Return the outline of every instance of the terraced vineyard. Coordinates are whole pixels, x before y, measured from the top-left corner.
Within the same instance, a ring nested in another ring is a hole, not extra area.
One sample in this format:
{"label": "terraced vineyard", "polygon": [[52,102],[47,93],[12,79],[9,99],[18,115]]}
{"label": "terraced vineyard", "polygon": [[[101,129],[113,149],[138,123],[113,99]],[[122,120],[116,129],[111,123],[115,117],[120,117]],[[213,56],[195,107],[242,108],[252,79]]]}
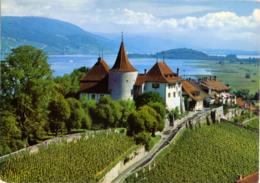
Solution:
{"label": "terraced vineyard", "polygon": [[246,126],[253,128],[259,129],[259,118],[256,118],[254,119],[248,123],[247,124]]}
{"label": "terraced vineyard", "polygon": [[99,133],[88,137],[83,137],[79,140],[70,142],[64,142],[56,144],[52,144],[47,147],[41,147],[37,153],[31,154],[27,152],[19,155],[19,156],[10,158],[0,165],[0,179],[9,182],[95,182],[105,175],[105,173],[120,160],[125,158],[127,154],[133,151],[136,147],[134,140],[122,134],[114,133]]}
{"label": "terraced vineyard", "polygon": [[228,123],[222,123],[209,126],[205,125],[201,127],[193,129],[186,129],[178,139],[175,144],[171,144],[165,151],[160,154],[152,165],[153,168],[149,171],[147,166],[145,169],[138,172],[138,178],[135,173],[129,177],[125,182],[157,182],[208,182],[212,183],[217,182],[228,183],[237,181],[238,175],[248,175],[258,170],[258,134],[244,128],[240,128]]}

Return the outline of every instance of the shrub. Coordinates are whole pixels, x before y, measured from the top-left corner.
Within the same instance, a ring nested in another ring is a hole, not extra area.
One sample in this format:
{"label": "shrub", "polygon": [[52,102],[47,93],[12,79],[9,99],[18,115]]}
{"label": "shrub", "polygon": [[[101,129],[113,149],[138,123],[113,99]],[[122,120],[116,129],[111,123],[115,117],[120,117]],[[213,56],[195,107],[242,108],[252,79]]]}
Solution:
{"label": "shrub", "polygon": [[158,102],[164,104],[162,97],[157,93],[155,92],[148,92],[144,93],[140,95],[135,99],[136,107],[138,108],[142,106],[146,105],[150,103]]}
{"label": "shrub", "polygon": [[146,132],[141,132],[139,133],[134,136],[134,140],[135,140],[137,144],[141,144],[145,145],[145,148],[148,149],[148,145],[150,140],[151,140],[151,136],[150,133]]}

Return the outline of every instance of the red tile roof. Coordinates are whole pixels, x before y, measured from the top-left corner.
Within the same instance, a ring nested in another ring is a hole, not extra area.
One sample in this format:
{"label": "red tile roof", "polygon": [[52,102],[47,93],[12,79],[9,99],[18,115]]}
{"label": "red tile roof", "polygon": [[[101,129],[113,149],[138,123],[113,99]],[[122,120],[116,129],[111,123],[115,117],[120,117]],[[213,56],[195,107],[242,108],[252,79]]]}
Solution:
{"label": "red tile roof", "polygon": [[133,72],[137,71],[130,63],[128,59],[128,57],[126,53],[123,41],[122,40],[120,47],[115,63],[112,68],[111,71],[114,72]]}
{"label": "red tile roof", "polygon": [[212,89],[218,91],[228,91],[230,88],[223,83],[217,80],[206,80],[202,81],[201,85],[210,89]]}
{"label": "red tile roof", "polygon": [[159,61],[161,62],[156,62],[152,68],[150,69],[146,75],[146,81],[158,82],[167,83],[174,83],[181,80],[181,78],[174,73],[172,71],[167,65],[165,62]]}
{"label": "red tile roof", "polygon": [[236,103],[240,108],[244,108],[245,106],[245,102],[242,98],[238,98],[236,99]]}
{"label": "red tile roof", "polygon": [[236,182],[239,183],[258,183],[259,179],[259,172],[256,172],[248,176],[244,177]]}
{"label": "red tile roof", "polygon": [[200,101],[204,99],[206,96],[206,94],[196,86],[192,83],[187,80],[182,80],[182,87],[185,93],[191,98],[196,101]]}
{"label": "red tile roof", "polygon": [[146,74],[138,74],[135,84],[135,86],[141,86],[143,83],[144,85],[144,83],[146,80]]}
{"label": "red tile roof", "polygon": [[94,93],[108,93],[108,79],[109,67],[104,60],[99,57],[97,62],[95,64],[80,81],[80,90],[81,92]]}

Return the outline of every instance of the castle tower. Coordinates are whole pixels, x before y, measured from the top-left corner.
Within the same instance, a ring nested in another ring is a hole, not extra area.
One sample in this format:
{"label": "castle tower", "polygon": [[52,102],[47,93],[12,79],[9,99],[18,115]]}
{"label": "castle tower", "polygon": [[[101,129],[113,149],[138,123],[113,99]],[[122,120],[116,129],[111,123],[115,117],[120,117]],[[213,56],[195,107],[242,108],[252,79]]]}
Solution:
{"label": "castle tower", "polygon": [[115,63],[109,72],[109,90],[111,94],[111,97],[116,100],[122,100],[133,99],[133,95],[134,93],[133,89],[138,73],[136,69],[131,65],[128,59],[128,57],[125,50],[123,39],[122,40],[117,57]]}

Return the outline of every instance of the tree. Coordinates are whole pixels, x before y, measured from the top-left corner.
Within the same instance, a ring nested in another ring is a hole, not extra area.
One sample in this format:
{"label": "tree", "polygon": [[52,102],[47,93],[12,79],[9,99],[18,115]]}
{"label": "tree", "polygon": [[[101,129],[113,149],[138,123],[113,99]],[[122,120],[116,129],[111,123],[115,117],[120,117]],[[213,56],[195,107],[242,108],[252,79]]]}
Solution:
{"label": "tree", "polygon": [[156,131],[160,131],[163,130],[164,126],[164,122],[161,118],[161,117],[154,109],[149,106],[145,105],[146,106],[143,106],[137,111],[129,115],[128,121],[129,129],[128,134],[130,135],[134,135],[140,132],[144,131],[151,132],[154,137]]}
{"label": "tree", "polygon": [[52,100],[49,104],[48,108],[50,112],[49,112],[48,116],[50,123],[49,122],[51,132],[56,134],[55,135],[57,136],[59,130],[60,130],[64,127],[65,121],[69,119],[70,115],[70,107],[68,103],[63,97],[64,96],[58,96],[57,98]]}
{"label": "tree", "polygon": [[7,56],[5,60],[1,61],[1,90],[0,94],[2,102],[1,110],[6,110],[10,111],[13,110],[22,133],[21,136],[22,139],[26,139],[30,145],[34,143],[37,136],[37,131],[43,127],[47,120],[47,114],[46,110],[53,91],[52,72],[47,62],[47,57],[45,53],[41,50],[30,46],[21,46],[12,50],[11,53]]}
{"label": "tree", "polygon": [[157,93],[155,92],[148,92],[144,93],[140,95],[135,99],[136,107],[138,108],[144,105],[146,105],[151,102],[154,103],[154,102],[158,102],[164,104],[162,97]]}
{"label": "tree", "polygon": [[88,111],[85,111],[85,113],[82,119],[81,123],[81,127],[84,129],[91,129],[92,124],[92,120],[90,116]]}
{"label": "tree", "polygon": [[149,106],[155,110],[161,117],[162,120],[164,120],[166,115],[166,110],[165,106],[161,103],[157,102],[153,102],[152,104],[151,102],[147,105]]}
{"label": "tree", "polygon": [[238,97],[240,97],[244,99],[245,100],[249,100],[250,98],[250,91],[247,89],[242,89],[234,91],[234,94]]}
{"label": "tree", "polygon": [[127,121],[129,129],[128,127],[128,135],[134,135],[145,130],[145,120],[142,118],[140,116],[138,112],[134,111],[135,112],[132,112],[129,116]]}
{"label": "tree", "polygon": [[134,138],[136,143],[139,144],[144,144],[147,150],[148,148],[149,142],[151,139],[151,135],[147,132],[143,131],[145,132],[141,132],[135,135]]}
{"label": "tree", "polygon": [[70,109],[70,116],[65,122],[68,133],[71,133],[71,129],[74,128],[80,128],[81,126],[81,122],[84,116],[84,110],[82,109],[80,101],[74,98],[70,98],[66,99],[69,105]]}
{"label": "tree", "polygon": [[0,155],[3,155],[19,149],[25,146],[26,144],[26,142],[22,141],[21,138],[21,131],[18,125],[17,118],[14,114],[8,111],[1,111],[1,115],[0,132]]}
{"label": "tree", "polygon": [[128,125],[127,121],[128,117],[131,113],[135,111],[135,105],[134,101],[130,100],[123,100],[119,102],[119,103],[121,107],[121,114],[122,112],[121,122],[120,126],[125,127],[127,127],[127,123]]}
{"label": "tree", "polygon": [[119,103],[117,101],[113,101],[110,96],[105,96],[101,98],[96,107],[94,110],[95,116],[94,114],[95,121],[99,122],[100,123],[106,128],[111,127],[117,127],[121,125],[120,123],[119,123],[122,116],[122,115]]}
{"label": "tree", "polygon": [[80,88],[79,89],[80,84],[80,80],[83,76],[88,70],[86,67],[82,67],[78,69],[74,69],[72,73],[70,74],[64,74],[66,75],[56,77],[54,80],[56,84],[55,86],[56,90],[60,93],[65,97],[67,98],[70,97],[78,97],[78,92]]}

